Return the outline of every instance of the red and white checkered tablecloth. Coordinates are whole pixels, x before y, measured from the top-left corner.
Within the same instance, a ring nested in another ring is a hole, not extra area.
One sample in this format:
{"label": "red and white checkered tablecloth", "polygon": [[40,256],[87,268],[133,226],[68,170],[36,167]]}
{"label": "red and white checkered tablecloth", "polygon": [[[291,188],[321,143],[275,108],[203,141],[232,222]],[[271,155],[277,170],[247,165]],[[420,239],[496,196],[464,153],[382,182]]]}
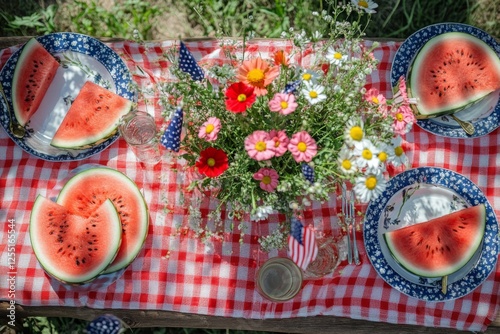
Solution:
{"label": "red and white checkered tablecloth", "polygon": [[[259,250],[258,237],[267,234],[277,223],[277,217],[272,216],[267,223],[251,223],[243,236],[237,233],[224,235],[222,240],[204,244],[187,229],[187,209],[180,193],[185,183],[182,173],[175,172],[180,162],[165,155],[165,159],[153,168],[138,163],[122,138],[103,151],[82,161],[66,162],[52,162],[41,160],[25,152],[10,139],[4,130],[0,130],[0,223],[0,299],[9,300],[6,273],[13,271],[8,268],[7,244],[8,220],[14,220],[16,233],[15,303],[27,305],[87,306],[93,308],[156,309],[208,315],[262,319],[330,315],[382,322],[454,328],[473,331],[484,331],[500,310],[500,266],[473,292],[459,299],[445,302],[425,302],[402,294],[386,284],[373,268],[365,253],[361,230],[357,234],[362,266],[348,265],[344,261],[336,272],[322,279],[306,281],[303,289],[293,300],[283,303],[274,303],[262,298],[255,289],[254,275],[259,265],[278,252],[265,253]],[[68,172],[81,165],[91,163],[102,164],[121,171],[133,179],[144,192],[151,214],[150,230],[144,248],[135,261],[112,283],[91,285],[88,289],[68,287],[49,278],[38,264],[31,247],[28,232],[30,212],[37,194],[47,194]],[[482,137],[468,140],[438,137],[416,126],[405,138],[410,149],[408,153],[412,166],[437,166],[450,169],[469,177],[484,193],[499,216],[500,212],[500,156],[497,152],[500,145],[500,129]],[[151,43],[119,42],[109,44],[125,61],[139,86],[153,88],[152,82],[165,78],[168,64],[165,55],[177,41]],[[393,42],[383,42],[373,53],[381,61],[379,69],[370,76],[370,85],[389,95],[391,90],[390,79],[391,62],[400,44]],[[336,223],[337,204],[333,198],[328,204],[316,204],[306,218],[327,230]],[[204,40],[185,43],[197,59],[218,60],[217,41]],[[153,89],[139,103],[139,108],[154,114],[159,125],[163,125],[158,92]],[[261,40],[251,44],[250,51],[268,53],[279,47],[279,41]],[[1,50],[0,59],[2,66],[17,47]]]}

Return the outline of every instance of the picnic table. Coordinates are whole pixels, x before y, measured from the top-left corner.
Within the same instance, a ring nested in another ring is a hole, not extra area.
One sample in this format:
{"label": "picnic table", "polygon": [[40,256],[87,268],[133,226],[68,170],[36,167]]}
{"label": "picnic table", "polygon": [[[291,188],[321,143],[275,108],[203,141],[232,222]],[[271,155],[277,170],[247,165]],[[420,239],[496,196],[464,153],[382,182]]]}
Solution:
{"label": "picnic table", "polygon": [[[154,166],[147,166],[138,161],[123,139],[119,139],[103,151],[79,161],[49,161],[33,156],[19,147],[4,130],[0,130],[0,220],[5,223],[0,233],[0,307],[1,323],[6,323],[13,304],[18,327],[22,318],[34,316],[72,317],[90,320],[101,314],[111,313],[121,318],[131,327],[164,327],[221,328],[297,333],[316,332],[388,333],[427,332],[436,327],[443,333],[453,333],[458,330],[500,332],[500,264],[480,286],[461,298],[439,302],[427,302],[398,292],[383,280],[373,268],[363,243],[362,221],[358,221],[357,239],[362,263],[358,266],[343,261],[334,273],[320,279],[306,281],[302,291],[290,301],[279,303],[267,301],[255,289],[254,276],[259,265],[272,256],[283,255],[282,251],[263,252],[256,241],[258,236],[270,228],[263,225],[253,225],[241,243],[238,237],[229,237],[209,248],[189,233],[179,233],[173,222],[185,219],[183,210],[165,211],[165,198],[174,198],[182,183],[175,171],[181,162],[166,153],[162,162]],[[142,189],[150,210],[150,230],[143,249],[136,260],[113,282],[84,290],[68,286],[50,279],[40,266],[32,250],[28,230],[30,212],[37,195],[46,193],[72,170],[84,164],[98,164],[119,170],[131,178]],[[410,149],[408,153],[412,167],[430,166],[447,168],[467,177],[481,189],[494,209],[496,216],[500,216],[500,167],[498,151],[500,136],[499,128],[482,137],[464,139],[439,136],[416,126],[404,138]],[[179,41],[174,40],[138,42],[118,39],[101,39],[124,60],[139,87],[146,87],[165,73],[164,53]],[[374,54],[380,61],[379,69],[369,77],[369,85],[388,95],[391,90],[390,74],[392,62],[402,40],[380,40]],[[15,220],[16,242],[15,297],[9,298],[7,256],[7,223]],[[185,44],[198,60],[208,56],[217,49],[217,40],[208,38],[185,40]],[[0,68],[28,37],[1,37],[0,42]],[[164,122],[157,96],[152,95],[140,101],[137,108],[153,114],[159,126]],[[334,198],[326,203],[313,205],[312,214],[335,220],[339,205]],[[255,45],[266,52],[275,48],[275,40],[258,40]]]}

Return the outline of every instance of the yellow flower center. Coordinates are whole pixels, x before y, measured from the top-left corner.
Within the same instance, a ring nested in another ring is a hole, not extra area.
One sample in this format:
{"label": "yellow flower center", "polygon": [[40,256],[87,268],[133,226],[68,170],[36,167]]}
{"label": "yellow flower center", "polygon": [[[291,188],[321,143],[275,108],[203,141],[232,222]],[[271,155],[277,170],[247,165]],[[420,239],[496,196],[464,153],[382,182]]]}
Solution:
{"label": "yellow flower center", "polygon": [[388,156],[386,152],[380,152],[378,156],[378,157],[381,162],[385,162],[387,160]]}
{"label": "yellow flower center", "polygon": [[367,178],[365,182],[365,186],[366,184],[367,189],[372,190],[376,188],[377,182],[377,178],[374,176],[372,175],[368,177]]}
{"label": "yellow flower center", "polygon": [[208,158],[207,160],[207,164],[208,166],[213,167],[215,164],[215,159],[213,158]]}
{"label": "yellow flower center", "polygon": [[262,183],[266,184],[267,185],[271,183],[271,177],[266,175],[266,177],[265,175],[262,179]]}
{"label": "yellow flower center", "polygon": [[307,149],[307,145],[303,142],[299,142],[297,145],[297,149],[301,152],[305,152]]}
{"label": "yellow flower center", "polygon": [[245,94],[239,94],[237,98],[237,99],[239,102],[243,102],[246,101],[246,97],[247,98]]}
{"label": "yellow flower center", "polygon": [[362,157],[367,160],[371,160],[373,156],[372,151],[366,148],[364,149],[363,149],[362,153]]}
{"label": "yellow flower center", "polygon": [[282,109],[284,109],[288,108],[288,103],[286,101],[282,101],[280,104]]}
{"label": "yellow flower center", "polygon": [[280,142],[278,138],[276,137],[272,140],[274,140],[274,147],[277,148],[280,146]]}
{"label": "yellow flower center", "polygon": [[356,141],[361,141],[363,137],[363,131],[361,127],[359,126],[355,126],[351,128],[350,133],[351,138]]}
{"label": "yellow flower center", "polygon": [[206,134],[210,134],[214,129],[214,125],[213,124],[209,124],[207,125],[205,130]]}
{"label": "yellow flower center", "polygon": [[346,159],[342,161],[342,167],[346,170],[350,170],[352,167],[351,161],[348,159]]}
{"label": "yellow flower center", "polygon": [[302,77],[303,80],[307,81],[311,80],[312,76],[310,73],[304,73]]}
{"label": "yellow flower center", "polygon": [[256,68],[249,71],[247,75],[247,80],[253,85],[261,83],[264,80],[265,76],[264,72],[260,69]]}
{"label": "yellow flower center", "polygon": [[395,147],[394,151],[395,155],[399,157],[400,156],[404,154],[404,151],[402,147],[400,146],[396,147]]}
{"label": "yellow flower center", "polygon": [[333,56],[334,56],[335,59],[341,59],[342,58],[342,54],[338,52],[335,52]]}
{"label": "yellow flower center", "polygon": [[359,0],[361,1],[358,1],[358,6],[365,8],[368,8],[368,2],[363,0]]}
{"label": "yellow flower center", "polygon": [[260,152],[261,152],[265,151],[267,147],[266,148],[266,143],[262,141],[258,141],[255,145],[255,149]]}
{"label": "yellow flower center", "polygon": [[317,92],[315,91],[310,91],[309,94],[310,97],[313,98],[317,98],[318,96]]}
{"label": "yellow flower center", "polygon": [[375,96],[373,97],[372,98],[372,102],[376,104],[379,104],[379,99]]}
{"label": "yellow flower center", "polygon": [[402,113],[397,113],[396,115],[396,119],[400,122],[404,120],[404,117]]}

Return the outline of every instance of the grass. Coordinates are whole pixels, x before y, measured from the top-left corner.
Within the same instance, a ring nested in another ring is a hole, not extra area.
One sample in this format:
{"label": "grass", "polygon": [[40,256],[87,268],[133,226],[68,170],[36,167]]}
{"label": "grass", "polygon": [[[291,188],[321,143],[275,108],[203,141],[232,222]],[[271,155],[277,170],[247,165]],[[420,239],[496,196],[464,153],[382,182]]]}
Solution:
{"label": "grass", "polygon": [[[255,37],[279,37],[282,31],[290,29],[312,31],[318,27],[311,18],[311,11],[328,10],[327,0],[302,0],[298,1],[272,0],[133,0],[114,1],[110,0],[0,0],[0,36],[26,36],[39,35],[59,31],[73,31],[99,37],[119,37],[133,39],[157,39],[214,36],[220,34],[231,36],[241,36],[251,31],[255,32]],[[500,3],[496,0],[445,0],[437,1],[415,0],[379,0],[378,13],[372,16],[369,28],[366,32],[368,36],[395,38],[406,38],[419,29],[428,25],[441,22],[457,22],[470,24],[479,27],[495,37],[500,38]],[[71,318],[52,318],[36,317],[26,319],[23,324],[25,333],[82,333],[88,322]],[[150,333],[157,334],[180,333],[249,333],[245,331],[214,330],[209,329],[150,328],[146,329],[129,329],[126,333]],[[7,328],[0,326],[0,333]]]}

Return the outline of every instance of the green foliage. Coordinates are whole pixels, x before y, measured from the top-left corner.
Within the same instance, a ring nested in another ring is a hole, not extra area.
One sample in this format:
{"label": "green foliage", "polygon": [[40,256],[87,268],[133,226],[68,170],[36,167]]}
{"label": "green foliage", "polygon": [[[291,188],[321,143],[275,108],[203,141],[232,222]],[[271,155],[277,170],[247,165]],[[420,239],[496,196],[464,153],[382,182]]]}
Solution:
{"label": "green foliage", "polygon": [[45,8],[34,5],[29,8],[33,8],[31,14],[22,13],[18,14],[13,11],[8,11],[0,9],[0,25],[2,26],[0,29],[0,33],[5,36],[14,35],[38,35],[56,32],[57,28],[55,21],[56,14],[59,6],[52,4]]}
{"label": "green foliage", "polygon": [[[70,19],[73,25],[74,31],[92,36],[109,37],[119,37],[131,39],[152,39],[150,33],[152,26],[151,19],[160,12],[158,8],[145,1],[137,0],[128,0],[114,4],[113,9],[109,11],[100,6],[98,1],[93,0],[89,3],[85,1],[75,0],[73,7],[78,14]],[[140,35],[136,36],[137,32]]]}

